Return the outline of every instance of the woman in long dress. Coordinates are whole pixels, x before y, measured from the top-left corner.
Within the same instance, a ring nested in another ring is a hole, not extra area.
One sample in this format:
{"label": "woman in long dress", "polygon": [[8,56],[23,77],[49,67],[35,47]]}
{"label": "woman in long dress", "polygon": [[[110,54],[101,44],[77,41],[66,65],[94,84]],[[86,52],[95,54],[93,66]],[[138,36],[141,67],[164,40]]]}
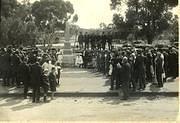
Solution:
{"label": "woman in long dress", "polygon": [[55,67],[53,67],[49,75],[50,89],[51,93],[52,91],[51,95],[51,99],[55,98],[54,97],[54,93],[56,92],[56,87],[57,83],[56,78],[56,71]]}

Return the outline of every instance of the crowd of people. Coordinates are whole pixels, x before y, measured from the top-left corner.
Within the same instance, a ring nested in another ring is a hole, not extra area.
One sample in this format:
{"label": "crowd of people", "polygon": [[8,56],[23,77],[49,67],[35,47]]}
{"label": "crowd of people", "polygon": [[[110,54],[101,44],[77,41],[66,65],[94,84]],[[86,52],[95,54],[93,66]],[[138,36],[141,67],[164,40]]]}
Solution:
{"label": "crowd of people", "polygon": [[[163,87],[163,83],[166,82],[168,77],[172,77],[174,80],[178,75],[178,50],[174,47],[171,46],[167,48],[161,47],[146,47],[136,48],[135,46],[116,48],[112,48],[112,37],[104,34],[104,31],[98,39],[95,34],[89,35],[86,32],[83,36],[81,32],[78,39],[80,46],[80,48],[84,49],[81,56],[83,60],[80,62],[84,68],[93,68],[107,76],[111,76],[110,77],[111,82],[110,89],[111,90],[122,88],[124,95],[123,99],[128,99],[129,89],[133,91],[140,90],[145,90],[147,83],[157,84],[159,88]],[[90,44],[91,47],[87,47],[86,43]],[[97,42],[93,45],[92,42]],[[108,45],[108,48],[104,47]],[[98,44],[101,43],[101,45]]]}
{"label": "crowd of people", "polygon": [[[133,91],[140,90],[144,90],[148,81],[155,85],[156,79],[157,81],[157,86],[159,87],[163,87],[163,83],[166,82],[166,81],[168,77],[172,77],[174,80],[178,75],[178,51],[173,48],[165,49],[160,49],[148,48],[144,50],[142,49],[136,49],[132,47],[132,48],[117,49],[112,51],[106,50],[87,50],[83,52],[86,52],[82,54],[83,63],[83,67],[86,68],[93,68],[107,76],[110,76],[111,80],[111,85],[110,90],[117,89],[121,88],[128,92],[129,92],[130,87]],[[127,99],[127,96],[123,97]]]}
{"label": "crowd of people", "polygon": [[60,83],[61,68],[61,64],[58,59],[58,55],[61,53],[59,51],[51,50],[44,50],[44,51],[37,48],[32,48],[28,49],[22,48],[14,48],[10,46],[10,47],[5,48],[1,48],[0,53],[0,77],[2,78],[3,86],[5,86],[10,87],[15,86],[18,88],[22,86],[24,87],[24,98],[27,98],[29,89],[32,88],[32,102],[39,102],[40,100],[40,90],[42,87],[43,93],[43,99],[45,103],[47,100],[47,95],[48,91],[51,91],[52,95],[51,94],[51,99],[53,99],[56,88]]}
{"label": "crowd of people", "polygon": [[[171,76],[174,80],[178,75],[178,51],[173,47],[165,48],[145,47],[141,48],[137,48],[134,46],[128,47],[112,48],[112,37],[105,36],[103,32],[101,36],[94,35],[96,34],[88,35],[87,33],[83,36],[81,32],[78,39],[84,42],[79,41],[80,49],[81,52],[78,54],[75,60],[75,66],[87,69],[90,68],[102,73],[106,76],[110,78],[110,90],[118,89],[121,88],[124,94],[123,99],[128,99],[130,89],[133,91],[144,90],[149,82],[153,84],[156,83],[159,88],[163,87],[163,83],[166,82],[167,78]],[[3,86],[18,86],[16,87],[24,86],[24,98],[27,98],[29,88],[32,88],[32,102],[39,102],[40,98],[40,91],[42,87],[43,93],[43,98],[46,103],[48,91],[51,91],[51,96],[52,100],[56,91],[56,87],[60,84],[60,78],[62,69],[62,65],[63,53],[60,49],[49,49],[43,50],[36,47],[32,48],[14,48],[10,46],[6,48],[1,48],[0,53],[0,76],[3,80]],[[89,44],[83,43],[85,42],[91,42],[90,46],[89,48]],[[99,37],[98,40],[94,37]]]}

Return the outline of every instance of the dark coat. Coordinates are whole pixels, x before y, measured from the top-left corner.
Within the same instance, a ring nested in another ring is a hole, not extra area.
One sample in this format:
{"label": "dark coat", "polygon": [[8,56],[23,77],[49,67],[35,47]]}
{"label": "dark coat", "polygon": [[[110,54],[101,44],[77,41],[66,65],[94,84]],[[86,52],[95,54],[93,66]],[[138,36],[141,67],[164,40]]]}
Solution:
{"label": "dark coat", "polygon": [[2,70],[5,71],[10,71],[10,68],[11,58],[9,53],[5,53],[2,57]]}
{"label": "dark coat", "polygon": [[107,40],[107,41],[109,44],[112,43],[113,38],[112,35],[108,35]]}
{"label": "dark coat", "polygon": [[78,42],[81,43],[83,42],[83,35],[79,35],[78,38]]}
{"label": "dark coat", "polygon": [[156,74],[162,74],[164,72],[163,63],[163,59],[161,58],[157,58],[156,61]]}
{"label": "dark coat", "polygon": [[145,76],[145,57],[143,56],[137,56],[134,67],[135,73],[139,75]]}
{"label": "dark coat", "polygon": [[129,63],[126,63],[122,65],[122,74],[121,79],[123,83],[125,82],[129,82],[131,78],[131,67]]}
{"label": "dark coat", "polygon": [[12,73],[16,73],[18,69],[20,62],[21,64],[20,57],[17,55],[15,54],[11,56],[11,67]]}
{"label": "dark coat", "polygon": [[28,63],[33,64],[36,62],[37,58],[35,55],[31,54],[29,57]]}
{"label": "dark coat", "polygon": [[91,36],[87,35],[84,35],[84,39],[85,43],[89,43],[89,37]]}
{"label": "dark coat", "polygon": [[28,64],[24,63],[23,61],[22,63],[20,63],[18,70],[18,80],[22,82],[24,82],[24,84],[29,84],[30,78],[30,70]]}
{"label": "dark coat", "polygon": [[112,61],[111,59],[113,68],[112,75],[115,76],[116,76],[117,72],[117,64],[118,62],[116,58],[112,58]]}
{"label": "dark coat", "polygon": [[101,43],[105,44],[107,39],[107,36],[103,34],[101,37]]}
{"label": "dark coat", "polygon": [[40,63],[35,63],[31,65],[30,68],[30,79],[32,87],[33,86],[35,86],[38,87],[36,86],[40,87],[42,79],[42,69],[40,65],[38,64]]}
{"label": "dark coat", "polygon": [[153,62],[153,58],[151,54],[148,53],[146,59],[146,71],[147,77],[153,74],[152,71],[153,73],[152,68]]}

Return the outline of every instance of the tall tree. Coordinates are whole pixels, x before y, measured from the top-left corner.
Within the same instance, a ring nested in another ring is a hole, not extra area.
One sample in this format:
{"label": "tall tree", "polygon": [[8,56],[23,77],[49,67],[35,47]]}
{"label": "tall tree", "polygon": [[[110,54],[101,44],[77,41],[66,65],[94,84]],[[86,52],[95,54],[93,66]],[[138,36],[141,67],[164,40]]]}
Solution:
{"label": "tall tree", "polygon": [[[122,2],[125,2],[127,4],[128,8],[126,12],[126,17],[125,22],[127,27],[125,28],[131,28],[133,32],[134,31],[136,36],[135,37],[137,36],[137,33],[142,33],[140,34],[141,36],[145,35],[147,39],[148,43],[152,43],[153,39],[156,35],[158,35],[168,28],[170,24],[169,22],[172,18],[172,13],[169,13],[168,10],[174,6],[178,5],[177,4],[177,0],[169,0],[171,1],[165,0],[111,0],[112,4],[111,5],[113,9],[119,8],[121,6]],[[115,24],[118,26],[118,25],[116,22]],[[122,19],[120,18],[119,18],[120,20]]]}
{"label": "tall tree", "polygon": [[[0,43],[2,46],[11,45],[15,45],[26,44],[28,45],[33,43],[35,38],[36,37],[32,34],[36,32],[35,31],[36,26],[28,22],[32,22],[31,10],[31,6],[28,0],[23,0],[27,2],[19,3],[15,0],[2,0],[1,3],[2,8],[1,9],[1,43]],[[31,30],[34,29],[33,31]]]}
{"label": "tall tree", "polygon": [[16,8],[18,3],[17,4],[17,0],[1,0],[1,7],[0,5],[1,9],[1,16],[2,16],[6,18],[12,16],[14,11],[15,11]]}
{"label": "tall tree", "polygon": [[[60,0],[41,0],[39,1],[35,1],[37,2],[33,3],[32,8],[32,14],[35,18],[35,22],[38,27],[44,23],[44,25],[47,21],[50,22],[55,22],[62,23],[58,25],[62,25],[66,23],[65,22],[69,19],[70,19],[71,16],[74,12],[73,5],[68,1],[64,2],[66,1]],[[60,27],[63,28],[63,27],[64,26]]]}

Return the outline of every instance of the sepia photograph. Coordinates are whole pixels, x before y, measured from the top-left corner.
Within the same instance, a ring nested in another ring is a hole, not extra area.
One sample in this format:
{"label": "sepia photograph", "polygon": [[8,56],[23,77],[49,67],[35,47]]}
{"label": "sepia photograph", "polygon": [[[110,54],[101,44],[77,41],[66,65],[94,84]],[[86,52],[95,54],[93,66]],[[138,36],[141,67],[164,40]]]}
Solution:
{"label": "sepia photograph", "polygon": [[56,121],[81,122],[144,122],[180,122],[179,109],[179,23],[180,8],[177,0],[1,0],[0,9],[1,14],[0,25],[0,122],[52,122]]}

